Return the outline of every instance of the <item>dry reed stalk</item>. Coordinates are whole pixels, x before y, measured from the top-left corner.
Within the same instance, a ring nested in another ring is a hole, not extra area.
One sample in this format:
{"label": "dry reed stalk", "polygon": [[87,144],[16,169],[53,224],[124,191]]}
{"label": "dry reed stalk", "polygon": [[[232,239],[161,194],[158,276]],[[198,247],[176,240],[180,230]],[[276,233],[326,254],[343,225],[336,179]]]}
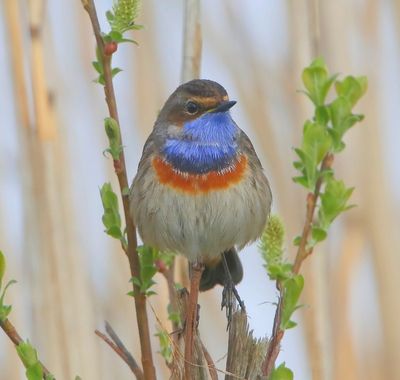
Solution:
{"label": "dry reed stalk", "polygon": [[[379,293],[379,309],[383,324],[383,350],[376,348],[376,356],[382,355],[381,370],[381,378],[394,379],[400,378],[400,364],[397,353],[400,352],[400,328],[398,324],[398,316],[400,312],[400,299],[398,295],[399,282],[398,269],[400,265],[400,257],[397,250],[400,245],[400,237],[398,233],[398,216],[393,205],[395,201],[393,196],[391,180],[387,175],[387,167],[384,161],[384,145],[382,131],[382,116],[379,112],[377,106],[381,99],[379,93],[381,78],[375,68],[381,67],[385,58],[378,54],[369,55],[367,50],[361,59],[368,64],[370,88],[363,104],[367,117],[366,130],[361,136],[360,143],[363,149],[360,160],[366,163],[362,167],[360,188],[364,189],[362,196],[363,212],[362,218],[366,234],[372,247],[374,265]],[[378,17],[380,8],[378,2],[368,1],[363,13],[360,33],[364,38],[364,46],[373,46],[374,51],[378,51],[382,41],[378,39],[380,32]]]}
{"label": "dry reed stalk", "polygon": [[[384,345],[384,359],[383,368],[387,375],[383,378],[392,379],[400,378],[400,364],[397,353],[400,352],[400,328],[398,324],[398,315],[400,315],[400,299],[398,295],[399,282],[398,269],[400,265],[400,257],[397,250],[400,245],[400,237],[398,233],[398,217],[393,206],[393,198],[385,172],[385,166],[382,161],[383,153],[379,116],[373,111],[378,99],[377,94],[370,91],[365,107],[369,110],[367,117],[367,125],[368,133],[362,136],[365,149],[364,157],[368,157],[368,166],[363,166],[364,194],[365,226],[373,251],[373,259],[377,277],[380,300],[379,306],[383,323]],[[378,79],[370,76],[371,83],[375,80],[376,86]]]}
{"label": "dry reed stalk", "polygon": [[201,77],[200,76],[202,45],[202,35],[200,13],[200,0],[186,0],[185,3],[184,30],[182,67],[181,82],[184,83],[190,80]]}
{"label": "dry reed stalk", "polygon": [[246,314],[239,310],[239,311],[234,312],[231,325],[229,332],[228,349],[225,380],[248,379],[257,379],[262,377],[261,366],[266,354],[268,345],[268,339],[264,338],[258,339],[253,337],[253,331],[250,330]]}
{"label": "dry reed stalk", "polygon": [[[220,33],[218,29],[209,24],[204,30],[208,33],[207,41],[219,57],[225,62],[229,62],[229,69],[239,97],[239,106],[245,113],[249,124],[240,127],[253,131],[255,135],[254,141],[259,149],[260,156],[271,183],[273,194],[279,194],[279,197],[274,197],[274,204],[279,202],[279,209],[287,227],[288,234],[293,235],[298,232],[296,228],[296,220],[293,216],[293,212],[296,208],[297,203],[293,191],[293,185],[291,179],[286,173],[291,173],[291,162],[287,158],[287,152],[281,148],[294,143],[288,142],[287,133],[283,133],[280,124],[275,124],[272,119],[273,107],[269,92],[274,85],[282,85],[287,74],[282,67],[274,67],[260,57],[257,50],[253,48],[252,37],[248,30],[245,19],[232,9],[232,4],[225,3],[225,18],[229,19],[227,35],[235,36],[235,44],[226,44],[223,38],[224,34]],[[241,59],[237,61],[237,51],[241,51]],[[296,92],[292,86],[291,91]]]}
{"label": "dry reed stalk", "polygon": [[[302,310],[302,321],[305,331],[305,338],[312,376],[313,380],[326,380],[331,379],[332,361],[332,347],[330,339],[331,329],[331,322],[328,301],[330,297],[328,286],[328,262],[329,244],[323,244],[319,249],[317,255],[306,265],[304,274],[306,282],[301,298],[301,302],[312,307]],[[299,21],[295,22],[293,29],[293,45],[298,45],[296,51],[299,55],[296,60],[298,65],[294,71],[298,77],[304,65],[300,59],[309,55],[305,60],[310,61],[320,55],[322,43],[320,27],[320,0],[308,0],[302,6],[303,17],[308,21],[300,25]],[[302,118],[297,121],[298,126],[304,120],[309,119],[308,103],[300,102]],[[295,8],[300,6],[292,4],[291,8],[292,12],[291,19],[299,18]],[[304,33],[304,39],[300,38]]]}
{"label": "dry reed stalk", "polygon": [[10,42],[9,49],[11,57],[13,78],[13,82],[15,90],[15,97],[17,110],[19,117],[19,121],[23,127],[27,129],[31,127],[28,96],[26,78],[24,70],[24,64],[26,61],[25,50],[23,44],[23,39],[21,27],[22,25],[22,19],[20,10],[19,1],[13,0],[7,0],[4,2],[5,12],[5,18]]}
{"label": "dry reed stalk", "polygon": [[[149,134],[153,127],[158,112],[167,96],[165,82],[165,76],[162,69],[163,61],[162,53],[158,47],[157,40],[156,29],[152,27],[145,32],[137,35],[140,46],[140,50],[136,49],[132,49],[131,53],[132,57],[133,66],[132,87],[132,92],[137,95],[128,104],[133,104],[135,111],[135,124],[137,127],[134,132],[144,140]],[[139,22],[146,26],[156,25],[157,21],[155,11],[156,3],[147,2],[143,2],[143,8],[141,20]]]}
{"label": "dry reed stalk", "polygon": [[363,231],[358,227],[361,221],[347,219],[344,228],[346,232],[341,245],[339,261],[332,276],[332,289],[331,304],[333,328],[332,336],[334,345],[334,363],[332,379],[342,379],[355,380],[363,378],[359,372],[357,356],[355,350],[349,318],[349,307],[352,282],[354,273],[359,266],[366,241]]}
{"label": "dry reed stalk", "polygon": [[[49,309],[45,316],[39,315],[37,319],[38,329],[46,327],[46,331],[41,334],[46,342],[43,350],[56,360],[55,371],[71,378],[74,374],[72,368],[79,368],[82,376],[98,376],[97,368],[87,364],[95,361],[95,349],[87,344],[94,318],[88,300],[92,299],[81,260],[75,241],[77,236],[72,236],[71,227],[76,219],[71,213],[68,203],[68,181],[66,177],[69,171],[65,164],[64,146],[60,140],[56,128],[54,104],[50,103],[46,80],[43,26],[44,2],[33,0],[30,4],[30,22],[32,53],[31,66],[34,104],[35,108],[35,133],[31,140],[34,170],[32,171],[35,193],[34,197],[40,208],[37,212],[40,228],[39,235],[41,240],[40,257],[36,258],[40,267],[39,289],[44,293],[42,300],[43,305],[58,305]],[[75,326],[76,310],[79,310],[80,322]],[[48,43],[45,50],[49,49]]]}
{"label": "dry reed stalk", "polygon": [[[65,317],[62,311],[62,306],[59,302],[62,298],[56,258],[59,254],[57,240],[57,230],[54,226],[58,219],[54,172],[53,168],[54,160],[52,153],[52,144],[56,136],[55,127],[52,123],[48,92],[47,88],[42,29],[43,27],[44,2],[40,0],[32,0],[29,4],[29,16],[31,37],[30,41],[31,47],[31,72],[33,101],[35,114],[34,119],[34,130],[31,137],[31,155],[33,195],[36,221],[30,223],[38,223],[38,236],[39,242],[36,252],[29,252],[32,262],[32,279],[38,300],[35,300],[35,323],[38,327],[36,331],[41,338],[39,350],[52,364],[55,371],[69,377],[73,375],[70,371],[69,364],[69,352],[65,343],[67,336],[65,326]],[[61,307],[48,307],[48,305],[57,305]],[[39,331],[46,328],[46,333]],[[45,314],[42,310],[48,310]]]}

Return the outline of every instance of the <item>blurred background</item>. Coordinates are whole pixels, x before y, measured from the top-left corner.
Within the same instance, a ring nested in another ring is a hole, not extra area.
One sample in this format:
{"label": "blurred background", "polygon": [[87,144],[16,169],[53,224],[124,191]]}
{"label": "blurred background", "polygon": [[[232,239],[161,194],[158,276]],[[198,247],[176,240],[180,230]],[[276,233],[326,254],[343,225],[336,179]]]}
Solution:
{"label": "blurred background", "polygon": [[[301,230],[305,213],[305,191],[293,182],[293,147],[299,144],[303,122],[311,116],[310,102],[301,93],[300,71],[316,56],[323,55],[331,72],[369,76],[369,91],[355,110],[367,117],[346,136],[347,149],[334,160],[337,176],[356,189],[351,200],[358,206],[336,220],[327,242],[318,247],[303,267],[306,280],[302,309],[294,316],[300,326],[286,333],[278,363],[285,361],[298,380],[400,379],[400,294],[400,238],[398,216],[400,212],[399,108],[400,100],[400,0],[351,0],[321,1],[315,0],[223,1],[203,0],[201,4],[203,45],[200,77],[219,81],[238,103],[232,110],[233,117],[252,140],[269,177],[274,195],[274,213],[281,215],[287,228],[287,254],[293,258],[292,240]],[[103,320],[108,320],[136,357],[140,359],[133,300],[125,294],[130,290],[128,264],[117,242],[104,235],[99,187],[108,180],[116,184],[111,160],[102,154],[107,145],[102,122],[107,113],[102,88],[93,83],[94,40],[88,18],[79,1],[0,0],[0,112],[1,116],[0,161],[0,249],[5,253],[8,265],[6,278],[19,280],[8,292],[6,302],[14,304],[10,318],[23,338],[29,338],[39,351],[40,358],[59,379],[124,379],[132,378],[129,369],[93,332],[95,328],[103,329]],[[129,179],[134,177],[143,144],[165,99],[181,83],[184,0],[161,1],[149,0],[144,2],[138,22],[146,28],[133,34],[140,46],[122,44],[113,62],[124,70],[115,80]],[[277,292],[267,277],[255,244],[241,252],[246,274],[238,289],[247,305],[251,327],[259,337],[271,334]],[[227,342],[225,314],[219,310],[221,288],[201,295],[201,334],[218,367],[223,369]],[[0,331],[0,379],[23,379],[24,372],[10,340]],[[149,316],[155,333],[158,324],[155,314],[166,324],[167,289],[163,278],[157,277],[157,295],[150,298]],[[96,0],[102,27],[107,30],[104,13],[111,7],[111,0]],[[167,378],[160,354],[156,354],[159,378]]]}

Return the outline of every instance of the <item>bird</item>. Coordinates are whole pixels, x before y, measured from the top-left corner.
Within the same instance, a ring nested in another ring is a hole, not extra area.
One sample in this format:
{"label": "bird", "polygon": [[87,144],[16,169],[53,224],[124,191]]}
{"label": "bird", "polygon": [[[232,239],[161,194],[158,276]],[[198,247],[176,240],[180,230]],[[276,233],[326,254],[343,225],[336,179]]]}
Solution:
{"label": "bird", "polygon": [[272,197],[269,182],[249,137],[240,129],[229,112],[237,102],[230,100],[224,87],[215,81],[204,79],[195,79],[179,86],[168,98],[158,115],[153,129],[145,143],[137,172],[130,189],[130,212],[143,243],[162,251],[171,251],[183,255],[191,262],[204,264],[199,290],[206,291],[218,284],[233,288],[243,279],[243,268],[237,252],[243,247],[257,240],[263,232],[270,212]]}

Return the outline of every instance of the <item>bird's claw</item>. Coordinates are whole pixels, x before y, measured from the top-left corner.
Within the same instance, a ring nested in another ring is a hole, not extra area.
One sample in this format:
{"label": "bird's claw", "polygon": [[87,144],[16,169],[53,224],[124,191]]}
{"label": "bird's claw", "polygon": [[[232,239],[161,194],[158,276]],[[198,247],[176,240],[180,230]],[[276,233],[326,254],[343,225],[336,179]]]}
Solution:
{"label": "bird's claw", "polygon": [[222,294],[221,311],[225,306],[226,310],[226,315],[228,323],[227,324],[227,330],[228,330],[232,321],[234,306],[234,297],[235,297],[242,311],[242,312],[246,312],[244,303],[240,297],[234,284],[232,280],[229,280],[225,283]]}

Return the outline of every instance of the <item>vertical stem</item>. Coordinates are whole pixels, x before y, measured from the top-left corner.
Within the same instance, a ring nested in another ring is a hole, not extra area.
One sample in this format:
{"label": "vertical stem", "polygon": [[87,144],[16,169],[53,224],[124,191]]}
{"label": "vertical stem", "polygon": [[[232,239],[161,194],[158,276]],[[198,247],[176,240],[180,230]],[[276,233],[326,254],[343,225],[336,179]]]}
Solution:
{"label": "vertical stem", "polygon": [[192,270],[191,283],[189,299],[189,304],[187,310],[186,322],[185,329],[185,352],[184,356],[185,360],[185,379],[189,380],[193,379],[192,374],[193,353],[195,337],[197,326],[197,317],[198,315],[197,310],[199,287],[201,276],[204,270],[204,264],[194,263],[191,266]]}
{"label": "vertical stem", "polygon": [[199,78],[200,74],[202,43],[200,16],[200,0],[186,0],[185,3],[184,30],[183,53],[181,80],[183,83],[192,79]]}
{"label": "vertical stem", "polygon": [[[126,169],[124,153],[122,150],[118,160],[114,160],[114,167],[118,180],[121,193],[125,217],[128,243],[127,254],[132,277],[140,278],[140,264],[137,249],[136,229],[130,214],[129,205],[129,196],[125,190],[129,188]],[[101,31],[95,7],[93,0],[84,0],[82,3],[90,18],[97,43],[99,54],[102,60],[105,80],[104,91],[110,116],[119,124],[119,120],[112,78],[111,67],[111,56],[104,55],[104,42],[101,35]],[[152,355],[149,326],[146,305],[146,299],[145,295],[141,293],[139,287],[134,284],[135,303],[142,358],[143,371],[146,380],[152,380],[156,378]],[[122,137],[119,145],[123,146]]]}

